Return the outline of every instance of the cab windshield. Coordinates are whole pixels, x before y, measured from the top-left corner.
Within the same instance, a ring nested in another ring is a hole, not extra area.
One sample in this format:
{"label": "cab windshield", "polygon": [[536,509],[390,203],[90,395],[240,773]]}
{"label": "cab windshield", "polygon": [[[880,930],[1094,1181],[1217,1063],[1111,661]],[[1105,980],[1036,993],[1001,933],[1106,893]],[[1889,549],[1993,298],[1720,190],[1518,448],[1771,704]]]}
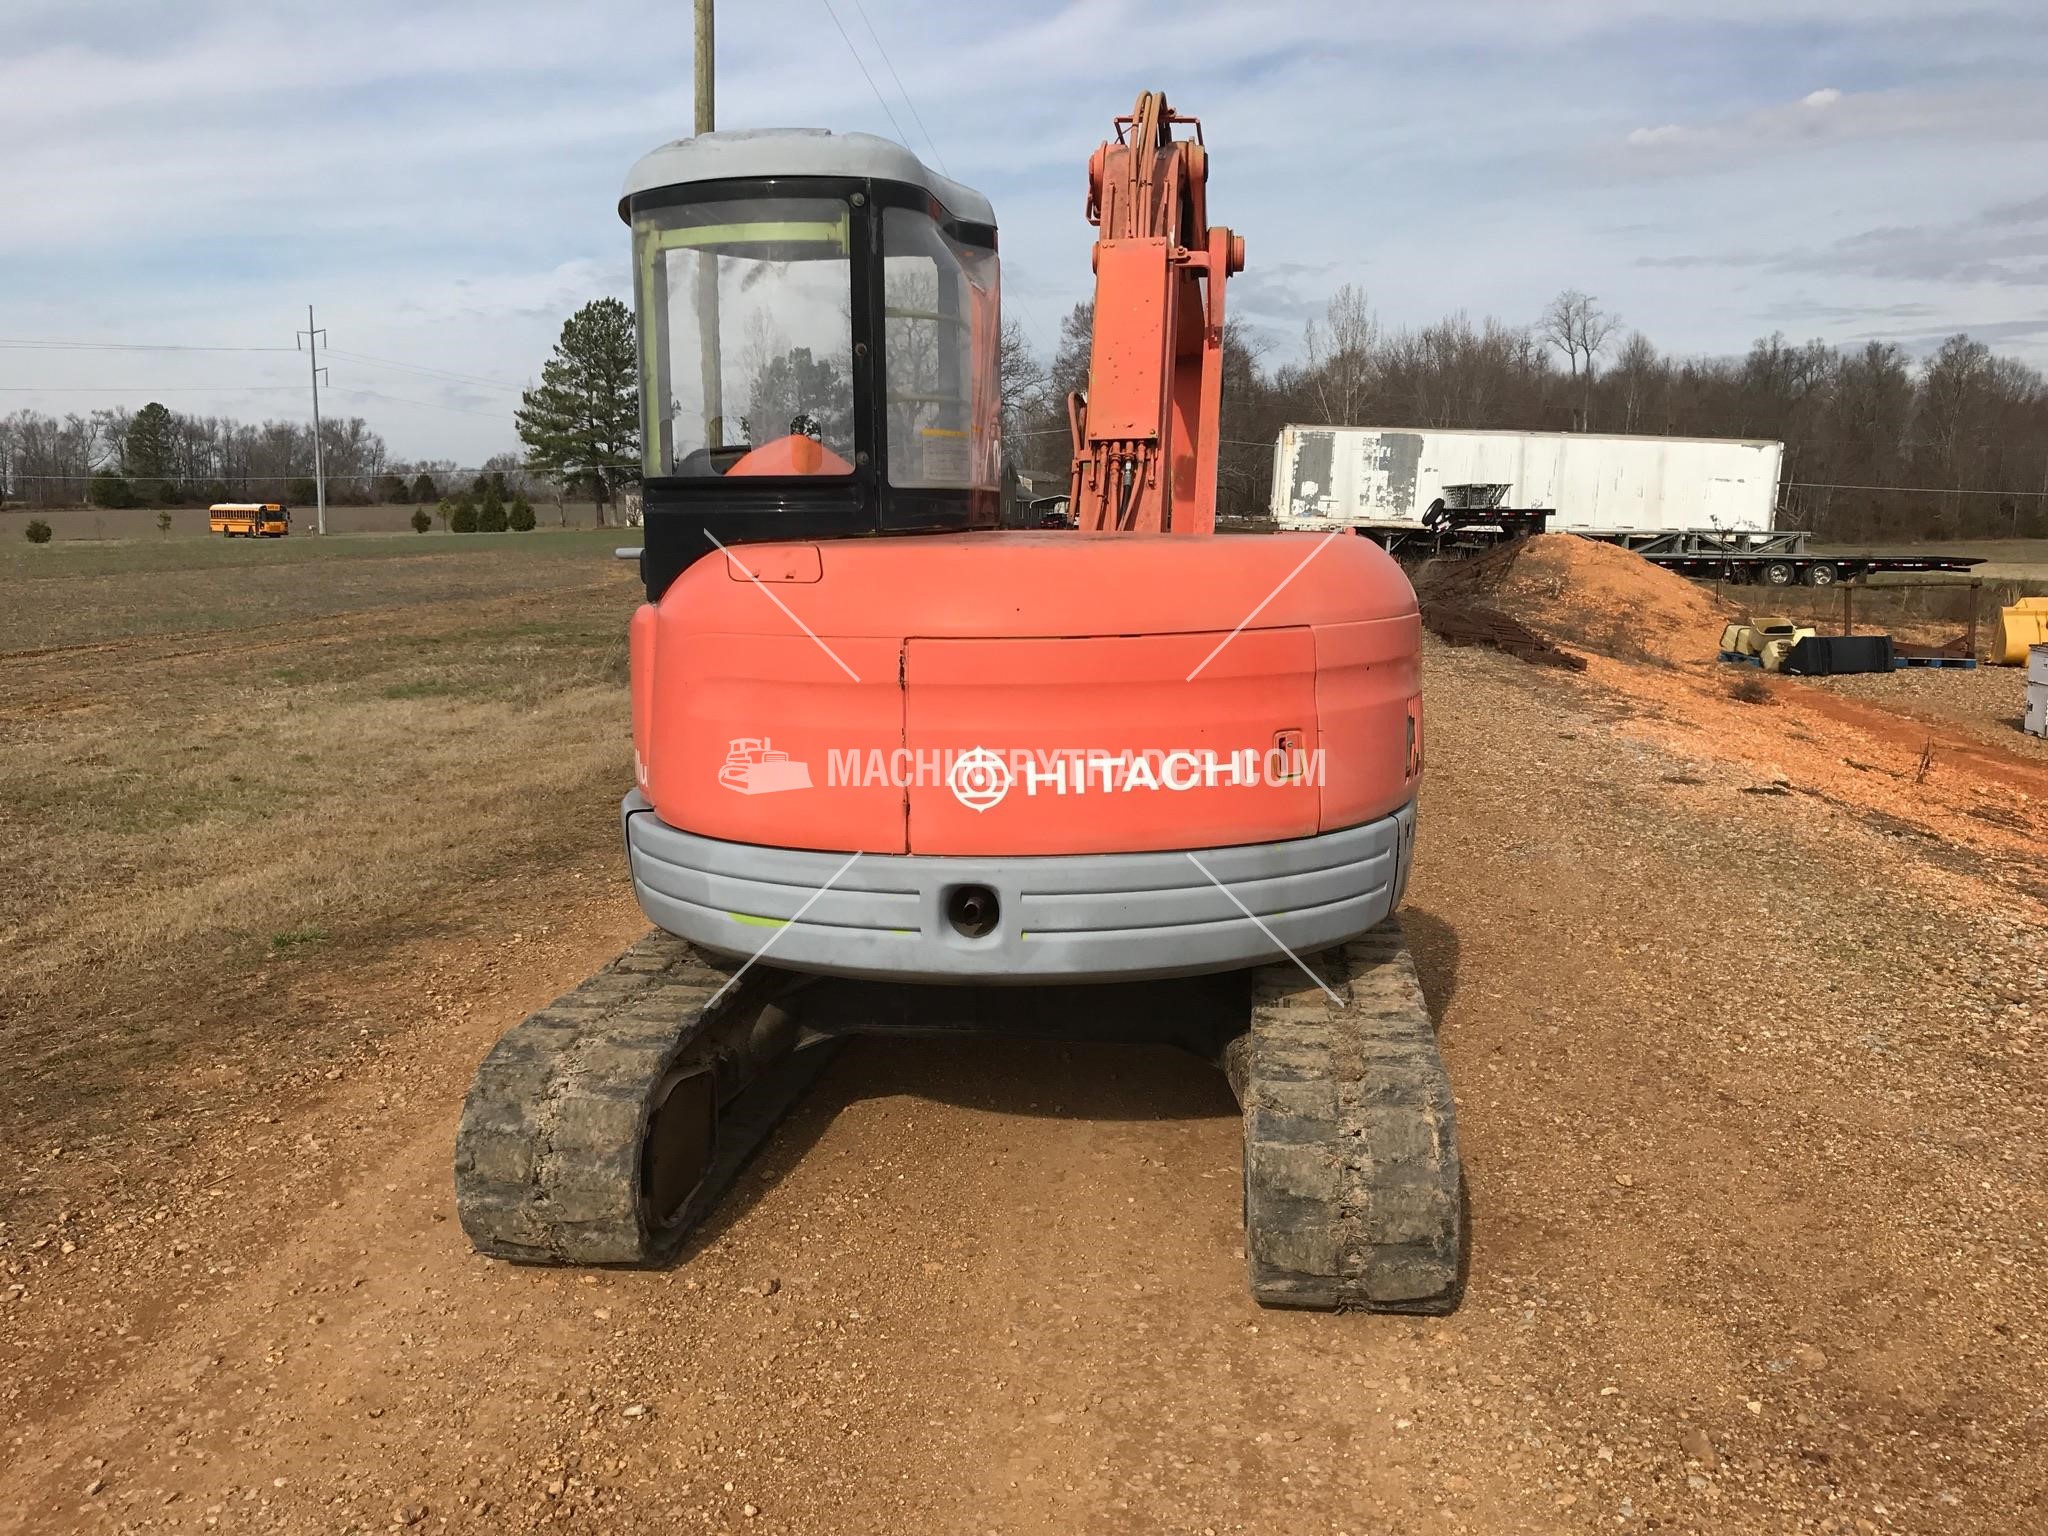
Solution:
{"label": "cab windshield", "polygon": [[849,205],[835,198],[747,198],[692,203],[641,212],[634,221],[646,476],[652,477],[745,474],[848,475],[854,458],[850,307],[851,287]]}

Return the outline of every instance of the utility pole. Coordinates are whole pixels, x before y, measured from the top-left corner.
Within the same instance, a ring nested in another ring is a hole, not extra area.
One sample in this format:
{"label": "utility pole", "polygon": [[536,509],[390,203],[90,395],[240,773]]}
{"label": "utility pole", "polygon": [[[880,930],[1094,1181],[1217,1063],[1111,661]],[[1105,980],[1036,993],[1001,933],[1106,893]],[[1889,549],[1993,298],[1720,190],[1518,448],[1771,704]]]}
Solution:
{"label": "utility pole", "polygon": [[[703,444],[710,449],[724,445],[724,425],[722,417],[722,367],[719,328],[718,259],[715,250],[707,249],[697,255],[696,298],[701,343],[700,362],[700,386],[704,411]],[[715,130],[714,65],[715,61],[713,0],[695,0],[694,65],[695,135],[709,134]]]}
{"label": "utility pole", "polygon": [[325,522],[324,466],[318,392],[321,375],[326,371],[317,364],[317,346],[326,331],[314,329],[313,305],[308,305],[308,330],[297,335],[303,349],[308,352],[311,369],[313,436],[316,490],[316,533],[325,535]]}
{"label": "utility pole", "polygon": [[714,131],[714,33],[713,0],[696,0],[694,46],[695,122],[694,133],[701,134]]}

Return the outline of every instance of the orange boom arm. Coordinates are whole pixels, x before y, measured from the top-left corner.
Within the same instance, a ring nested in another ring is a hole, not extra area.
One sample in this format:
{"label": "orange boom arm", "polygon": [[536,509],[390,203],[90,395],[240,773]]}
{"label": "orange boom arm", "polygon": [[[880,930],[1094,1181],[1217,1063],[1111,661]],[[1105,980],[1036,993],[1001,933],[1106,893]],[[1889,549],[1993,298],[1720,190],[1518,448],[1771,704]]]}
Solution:
{"label": "orange boom arm", "polygon": [[[1087,217],[1100,231],[1093,255],[1097,284],[1088,390],[1068,400],[1074,445],[1071,496],[1081,530],[1206,534],[1214,531],[1225,280],[1244,266],[1243,238],[1206,223],[1207,160],[1198,119],[1174,113],[1160,92],[1141,93],[1131,115],[1115,119],[1115,141],[1101,144],[1090,161]],[[1175,123],[1190,125],[1193,140],[1172,137]]]}

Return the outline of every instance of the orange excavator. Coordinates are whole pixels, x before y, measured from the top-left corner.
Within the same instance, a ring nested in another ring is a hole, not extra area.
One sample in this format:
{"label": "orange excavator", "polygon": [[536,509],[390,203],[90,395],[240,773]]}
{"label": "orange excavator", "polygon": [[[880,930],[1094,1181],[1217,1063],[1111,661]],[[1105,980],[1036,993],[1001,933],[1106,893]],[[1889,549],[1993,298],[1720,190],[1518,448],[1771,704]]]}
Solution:
{"label": "orange excavator", "polygon": [[1178,1045],[1218,1064],[1243,1105],[1245,1250],[1253,1295],[1266,1305],[1434,1312],[1456,1305],[1463,1270],[1462,1187],[1449,1082],[1395,912],[1411,867],[1422,749],[1418,614],[1411,586],[1382,550],[1348,536],[1214,534],[1225,288],[1245,260],[1242,239],[1206,221],[1208,162],[1198,123],[1146,92],[1088,166],[1098,298],[1088,389],[1070,402],[1077,533],[999,530],[998,232],[989,202],[884,139],[802,130],[705,134],[655,149],[631,171],[619,209],[633,230],[644,433],[644,602],[629,629],[635,785],[621,807],[631,878],[655,932],[559,1001],[507,1032],[479,1068],[457,1134],[456,1177],[461,1223],[480,1252],[529,1263],[668,1263],[744,1161],[851,1034],[958,1031]]}

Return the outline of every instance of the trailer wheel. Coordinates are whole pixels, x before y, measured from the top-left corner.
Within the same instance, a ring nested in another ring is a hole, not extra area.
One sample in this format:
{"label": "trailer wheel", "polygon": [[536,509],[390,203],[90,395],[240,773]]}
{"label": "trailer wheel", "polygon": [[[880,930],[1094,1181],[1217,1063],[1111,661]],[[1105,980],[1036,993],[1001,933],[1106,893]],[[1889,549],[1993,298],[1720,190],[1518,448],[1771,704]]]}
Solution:
{"label": "trailer wheel", "polygon": [[1837,581],[1839,572],[1836,565],[1823,561],[1815,563],[1808,568],[1805,579],[1808,585],[1815,587],[1831,587]]}
{"label": "trailer wheel", "polygon": [[1762,567],[1759,578],[1763,584],[1775,587],[1785,587],[1795,584],[1797,580],[1797,569],[1790,561],[1770,561]]}

